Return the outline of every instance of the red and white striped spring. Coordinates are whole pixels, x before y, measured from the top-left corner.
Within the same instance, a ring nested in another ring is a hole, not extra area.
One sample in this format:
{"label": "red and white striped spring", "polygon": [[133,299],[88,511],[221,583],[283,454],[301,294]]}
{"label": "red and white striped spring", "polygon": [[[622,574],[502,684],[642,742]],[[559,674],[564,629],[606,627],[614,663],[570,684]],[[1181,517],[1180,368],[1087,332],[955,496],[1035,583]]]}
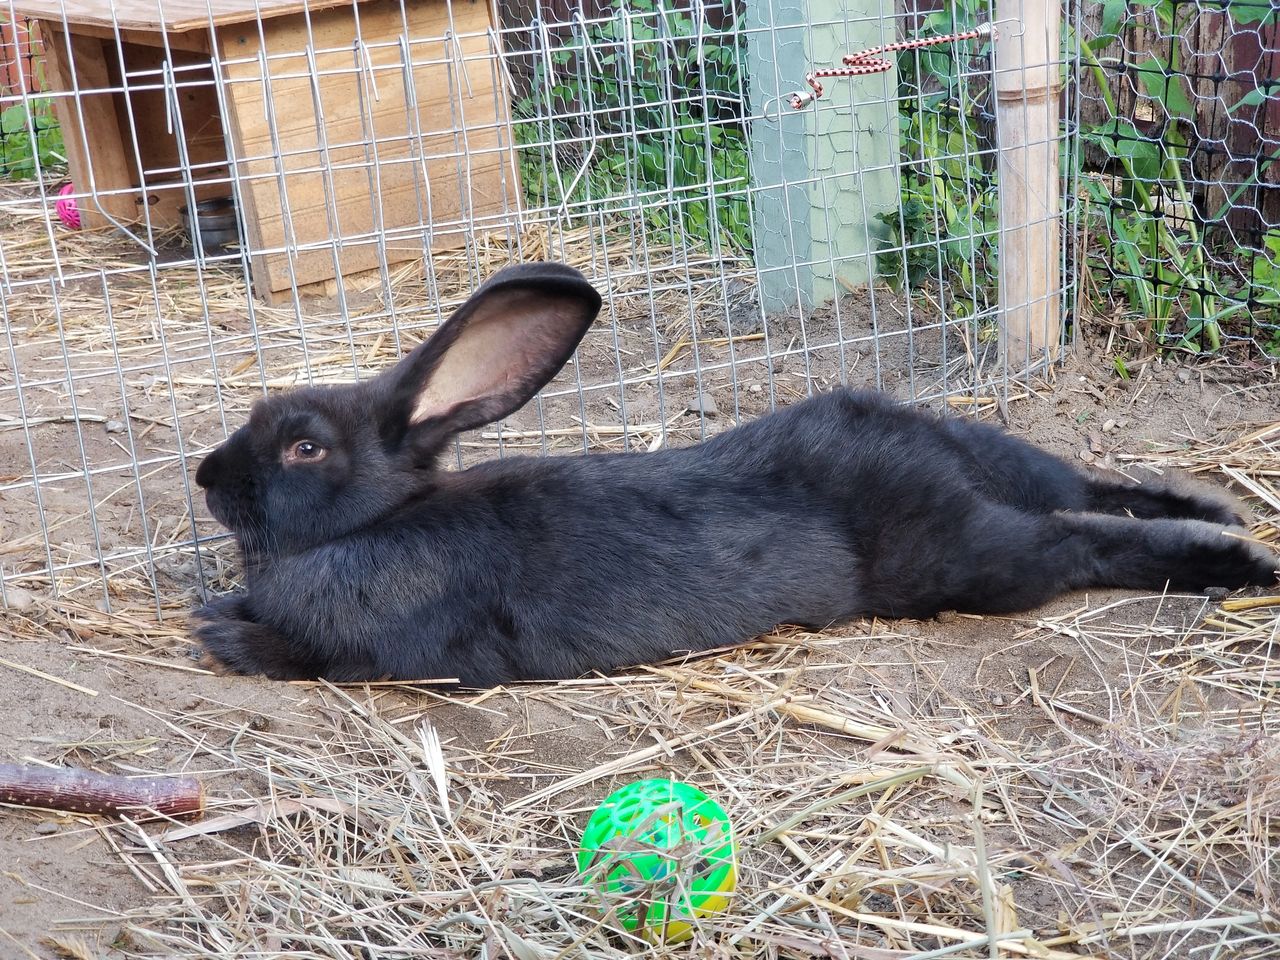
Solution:
{"label": "red and white striped spring", "polygon": [[793,109],[802,109],[815,101],[824,94],[820,78],[842,78],[871,75],[892,69],[893,61],[881,55],[901,51],[988,37],[995,39],[996,31],[988,22],[971,31],[913,40],[896,42],[869,49],[859,53],[846,55],[841,59],[844,66],[816,70],[806,75],[805,79],[812,92],[793,93],[789,101]]}

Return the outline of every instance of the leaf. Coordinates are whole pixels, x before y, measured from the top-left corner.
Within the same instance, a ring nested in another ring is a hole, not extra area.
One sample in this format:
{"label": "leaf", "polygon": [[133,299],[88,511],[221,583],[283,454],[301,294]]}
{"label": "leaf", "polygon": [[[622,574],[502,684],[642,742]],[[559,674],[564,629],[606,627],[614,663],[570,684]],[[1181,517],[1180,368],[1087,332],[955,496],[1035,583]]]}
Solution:
{"label": "leaf", "polygon": [[1261,25],[1264,21],[1269,25],[1274,23],[1280,10],[1269,0],[1230,0],[1230,2],[1225,2],[1221,5],[1235,23],[1245,25]]}
{"label": "leaf", "polygon": [[1103,149],[1112,159],[1129,159],[1135,178],[1150,182],[1159,179],[1163,166],[1163,154],[1159,144],[1139,131],[1131,120],[1121,118],[1114,118],[1102,124],[1085,130],[1082,134],[1083,138]]}
{"label": "leaf", "polygon": [[1280,290],[1280,228],[1273,228],[1264,235],[1261,250],[1250,247],[1237,247],[1235,253],[1242,261],[1251,263],[1250,277],[1252,284],[1271,294]]}
{"label": "leaf", "polygon": [[877,265],[877,272],[895,293],[901,292],[904,284],[902,257],[901,253],[895,250],[878,253],[876,257]]}
{"label": "leaf", "polygon": [[1135,7],[1146,5],[1152,7],[1165,30],[1169,31],[1173,27],[1176,9],[1174,0],[1157,0],[1153,3],[1147,1],[1131,4]]}
{"label": "leaf", "polygon": [[974,256],[976,245],[981,242],[981,225],[971,217],[960,217],[947,222],[946,231],[948,239],[946,246],[948,256],[958,258],[963,261],[967,261]]}
{"label": "leaf", "polygon": [[7,134],[17,134],[26,131],[27,112],[23,104],[17,104],[0,111],[0,132]]}
{"label": "leaf", "polygon": [[920,64],[925,73],[950,89],[957,81],[956,72],[956,62],[953,56],[944,51],[927,49],[919,52]]}
{"label": "leaf", "polygon": [[1127,17],[1127,7],[1126,0],[1103,0],[1101,21],[1098,35],[1093,42],[1096,49],[1100,49],[1119,37],[1121,27]]}
{"label": "leaf", "polygon": [[1227,113],[1232,114],[1239,109],[1246,106],[1257,107],[1263,105],[1272,97],[1280,93],[1280,80],[1273,79],[1265,82],[1255,89],[1246,94],[1235,104],[1227,108]]}
{"label": "leaf", "polygon": [[973,30],[977,23],[977,11],[966,4],[952,3],[947,5],[945,9],[938,11],[925,18],[924,26],[926,35],[937,35],[955,32],[967,32]]}
{"label": "leaf", "polygon": [[1139,81],[1149,96],[1161,106],[1165,114],[1172,119],[1195,120],[1196,112],[1184,88],[1182,78],[1171,73],[1166,64],[1160,57],[1153,55],[1135,65],[1132,69],[1138,75]]}

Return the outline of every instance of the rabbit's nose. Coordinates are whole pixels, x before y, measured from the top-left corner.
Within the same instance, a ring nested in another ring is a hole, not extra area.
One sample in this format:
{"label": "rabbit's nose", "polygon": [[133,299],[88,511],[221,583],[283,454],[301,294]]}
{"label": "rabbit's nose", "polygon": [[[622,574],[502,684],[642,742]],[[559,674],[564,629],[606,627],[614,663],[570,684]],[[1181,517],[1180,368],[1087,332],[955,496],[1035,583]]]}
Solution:
{"label": "rabbit's nose", "polygon": [[216,484],[221,470],[221,447],[208,454],[198,467],[195,476],[196,483],[202,488],[207,490]]}

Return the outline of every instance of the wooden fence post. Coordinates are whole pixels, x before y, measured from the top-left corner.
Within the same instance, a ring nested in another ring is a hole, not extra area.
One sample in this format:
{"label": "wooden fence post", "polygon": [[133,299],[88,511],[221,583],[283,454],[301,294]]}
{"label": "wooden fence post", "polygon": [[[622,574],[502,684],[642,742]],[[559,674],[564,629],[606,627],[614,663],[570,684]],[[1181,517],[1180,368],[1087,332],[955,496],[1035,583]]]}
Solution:
{"label": "wooden fence post", "polygon": [[1063,278],[1060,233],[1059,102],[1060,0],[997,0],[996,78],[1000,213],[999,297],[1002,320],[1001,340],[1006,366],[1011,373],[1021,374],[1057,356],[1062,339],[1061,299]]}

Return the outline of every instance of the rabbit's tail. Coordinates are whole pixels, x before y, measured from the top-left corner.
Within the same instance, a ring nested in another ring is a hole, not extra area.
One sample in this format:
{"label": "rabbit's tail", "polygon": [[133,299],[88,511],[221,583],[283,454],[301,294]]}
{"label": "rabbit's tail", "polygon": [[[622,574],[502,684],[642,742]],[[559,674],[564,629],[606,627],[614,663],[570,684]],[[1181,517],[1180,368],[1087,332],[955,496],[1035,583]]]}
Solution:
{"label": "rabbit's tail", "polygon": [[1136,484],[1123,480],[1091,477],[1088,483],[1086,511],[1145,519],[1194,519],[1227,526],[1245,526],[1248,514],[1242,504],[1224,490],[1167,470],[1161,475],[1154,475]]}

